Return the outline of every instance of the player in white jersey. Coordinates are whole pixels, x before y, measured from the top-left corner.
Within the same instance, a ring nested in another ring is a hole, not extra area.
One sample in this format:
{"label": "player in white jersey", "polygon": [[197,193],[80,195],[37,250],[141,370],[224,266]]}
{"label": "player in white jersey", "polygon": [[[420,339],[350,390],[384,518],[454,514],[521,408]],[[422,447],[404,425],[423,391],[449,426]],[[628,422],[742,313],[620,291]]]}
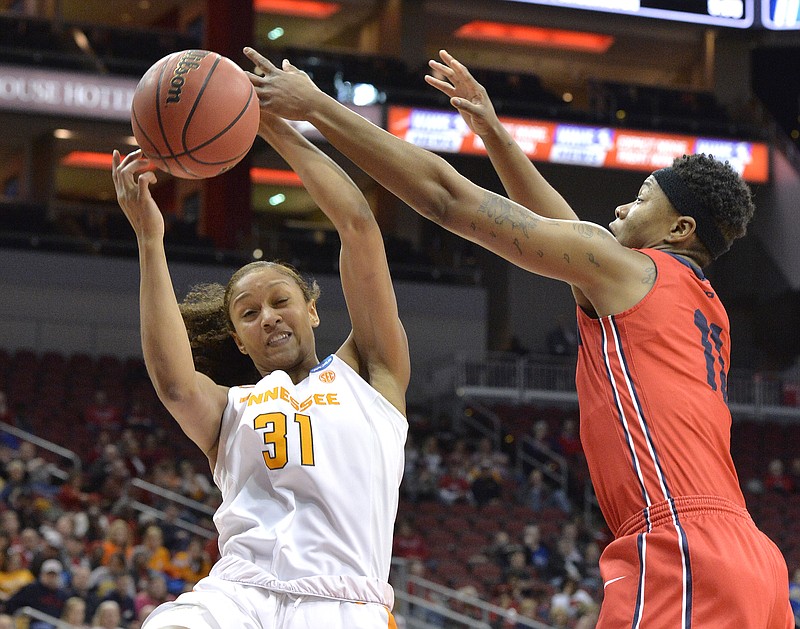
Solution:
{"label": "player in white jersey", "polygon": [[393,592],[388,580],[406,434],[405,395],[410,375],[408,344],[399,316],[380,231],[368,204],[352,180],[331,160],[284,121],[263,110],[259,132],[298,173],[312,197],[336,227],[341,238],[340,275],[353,330],[336,353],[318,361],[313,330],[320,323],[315,303],[320,290],[287,266],[270,262],[253,262],[234,273],[227,287],[208,285],[196,288],[181,306],[176,301],[164,250],[164,221],[148,187],[156,180],[149,161],[138,150],[124,157],[114,151],[113,174],[118,200],[137,235],[141,272],[141,330],[145,363],[160,399],[186,433],[207,455],[223,500],[214,519],[219,532],[220,560],[192,590],[157,608],[146,620],[144,629],[288,629],[314,627],[338,629],[382,629],[395,626],[392,614]]}

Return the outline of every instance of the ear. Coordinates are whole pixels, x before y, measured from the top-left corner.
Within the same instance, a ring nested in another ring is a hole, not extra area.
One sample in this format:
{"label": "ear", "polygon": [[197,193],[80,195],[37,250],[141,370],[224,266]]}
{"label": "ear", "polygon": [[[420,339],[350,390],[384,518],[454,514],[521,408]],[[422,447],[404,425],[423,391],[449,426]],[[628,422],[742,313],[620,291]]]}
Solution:
{"label": "ear", "polygon": [[316,307],[316,301],[308,302],[308,309],[309,317],[311,324],[312,328],[318,327],[320,323],[320,319]]}
{"label": "ear", "polygon": [[682,215],[678,217],[671,226],[670,231],[666,239],[666,241],[672,244],[676,244],[687,243],[696,232],[696,223],[694,217]]}
{"label": "ear", "polygon": [[241,341],[236,332],[229,332],[232,338],[236,344],[239,350],[242,354],[247,355],[248,353],[244,345]]}

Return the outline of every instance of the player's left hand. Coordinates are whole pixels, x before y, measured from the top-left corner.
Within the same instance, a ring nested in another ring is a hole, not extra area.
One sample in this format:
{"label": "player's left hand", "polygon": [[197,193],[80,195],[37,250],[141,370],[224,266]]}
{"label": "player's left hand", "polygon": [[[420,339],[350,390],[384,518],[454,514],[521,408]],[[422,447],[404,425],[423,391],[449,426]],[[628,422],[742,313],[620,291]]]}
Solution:
{"label": "player's left hand", "polygon": [[244,47],[244,54],[255,64],[255,72],[247,72],[249,78],[254,87],[262,108],[268,109],[272,114],[291,120],[306,120],[312,108],[314,97],[323,94],[306,73],[291,64],[288,60],[284,60],[280,69],[255,50],[249,47]]}

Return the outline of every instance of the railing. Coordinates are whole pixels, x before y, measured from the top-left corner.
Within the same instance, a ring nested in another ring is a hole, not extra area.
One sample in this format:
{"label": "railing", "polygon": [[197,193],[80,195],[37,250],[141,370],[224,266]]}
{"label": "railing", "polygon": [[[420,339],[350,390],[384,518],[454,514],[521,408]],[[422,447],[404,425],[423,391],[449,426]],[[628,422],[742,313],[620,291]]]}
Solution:
{"label": "railing", "polygon": [[[32,607],[27,606],[19,609],[13,614],[17,626],[28,626],[32,629],[36,629],[36,623],[29,622],[32,620],[39,621],[53,627],[57,629],[75,629],[76,625],[67,622],[49,615]],[[21,624],[18,619],[26,619],[29,624],[25,625]],[[119,626],[117,629],[121,629]]]}
{"label": "railing", "polygon": [[[557,361],[544,358],[516,357],[502,354],[480,359],[457,357],[445,369],[446,373],[436,374],[433,379],[441,383],[447,383],[460,398],[509,402],[518,404],[533,403],[549,403],[577,406],[577,395],[575,387],[575,361]],[[751,418],[774,421],[800,421],[800,407],[785,403],[785,391],[798,387],[796,383],[788,382],[778,375],[765,373],[738,371],[728,375],[728,404],[734,418]]]}
{"label": "railing", "polygon": [[[80,472],[82,466],[80,457],[74,452],[42,438],[4,422],[0,422],[0,431],[10,434],[24,441],[27,441],[62,458],[69,460],[74,472]],[[51,464],[48,470],[52,475],[64,480],[68,478],[69,474],[65,472],[60,468]]]}
{"label": "railing", "polygon": [[[213,516],[215,509],[203,503],[190,499],[183,495],[135,477],[130,481],[129,485],[140,490],[159,497],[171,502],[179,504],[201,514]],[[191,523],[181,519],[176,519],[173,524],[184,530],[207,539],[213,539],[218,535],[217,531]],[[139,501],[134,500],[129,503],[131,507],[138,511],[152,516],[159,520],[167,519],[167,515],[162,511]]]}
{"label": "railing", "polygon": [[[406,629],[428,629],[432,627],[441,627],[443,618],[448,621],[446,626],[455,629],[491,629],[498,618],[512,621],[516,629],[553,629],[550,625],[519,615],[516,610],[503,608],[456,590],[441,585],[409,573],[406,559],[392,558],[392,583],[396,599],[394,613],[404,621]],[[455,609],[469,608],[472,613],[466,614]]]}

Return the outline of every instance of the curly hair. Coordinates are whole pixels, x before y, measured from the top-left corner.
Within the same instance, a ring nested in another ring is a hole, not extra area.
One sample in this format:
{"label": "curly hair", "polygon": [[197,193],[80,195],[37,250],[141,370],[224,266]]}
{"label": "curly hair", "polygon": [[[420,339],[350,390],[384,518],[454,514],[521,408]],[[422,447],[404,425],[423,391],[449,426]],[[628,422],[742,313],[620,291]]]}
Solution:
{"label": "curly hair", "polygon": [[672,167],[691,191],[708,209],[721,233],[729,245],[735,240],[745,235],[749,224],[755,211],[751,189],[727,161],[723,162],[716,159],[711,155],[701,154],[693,154],[675,158]]}
{"label": "curly hair", "polygon": [[233,386],[257,382],[261,377],[250,357],[241,353],[231,335],[234,330],[229,313],[230,296],[237,283],[248,274],[263,269],[274,269],[290,277],[300,288],[307,302],[316,301],[321,293],[316,280],[306,281],[293,266],[280,262],[258,261],[243,266],[232,275],[226,286],[216,283],[200,284],[193,286],[179,305],[189,338],[196,369],[220,385]]}

